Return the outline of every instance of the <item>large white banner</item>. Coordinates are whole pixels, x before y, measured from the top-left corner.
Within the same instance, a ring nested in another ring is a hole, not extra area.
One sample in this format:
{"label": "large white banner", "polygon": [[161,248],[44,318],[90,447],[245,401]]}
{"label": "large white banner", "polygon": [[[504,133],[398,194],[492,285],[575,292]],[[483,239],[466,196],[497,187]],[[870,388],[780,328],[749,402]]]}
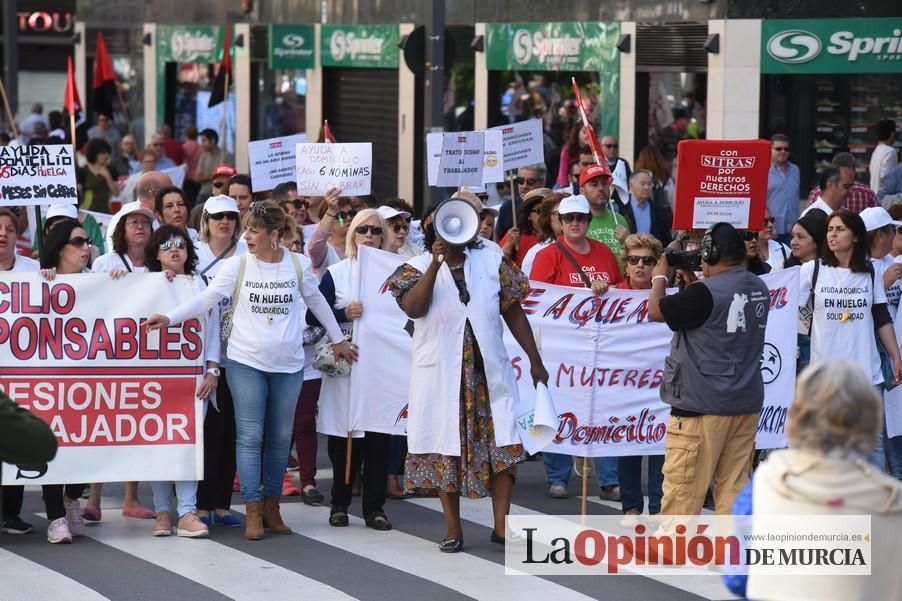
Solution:
{"label": "large white banner", "polygon": [[45,466],[3,465],[3,483],[44,484],[119,481],[194,480],[202,478],[203,403],[195,398],[197,383],[202,376],[203,338],[200,320],[194,319],[149,335],[141,324],[148,315],[168,311],[197,292],[193,278],[179,277],[170,284],[162,274],[130,274],[117,281],[104,274],[63,275],[48,283],[39,273],[0,273],[0,386],[12,399],[49,423],[59,446],[56,458]]}
{"label": "large white banner", "polygon": [[[616,456],[662,454],[670,408],[660,400],[660,388],[672,333],[665,324],[649,321],[646,291],[612,290],[600,298],[583,289],[562,287],[533,282],[531,291],[521,303],[540,341],[542,358],[550,376],[548,387],[559,419],[557,434],[546,450],[580,456]],[[360,347],[360,360],[352,370],[352,412],[355,416],[354,429],[400,433],[408,396],[411,359],[409,335],[403,329],[408,320],[384,287],[384,280],[403,259],[391,254],[366,250],[361,253],[361,298],[365,316],[358,322],[356,339]],[[765,396],[756,443],[758,448],[779,448],[786,445],[785,423],[795,384],[798,272],[797,268],[763,276],[772,293],[761,368],[765,383]],[[518,423],[532,412],[536,400],[527,357],[508,333],[505,340],[519,386],[520,402],[517,412]]]}

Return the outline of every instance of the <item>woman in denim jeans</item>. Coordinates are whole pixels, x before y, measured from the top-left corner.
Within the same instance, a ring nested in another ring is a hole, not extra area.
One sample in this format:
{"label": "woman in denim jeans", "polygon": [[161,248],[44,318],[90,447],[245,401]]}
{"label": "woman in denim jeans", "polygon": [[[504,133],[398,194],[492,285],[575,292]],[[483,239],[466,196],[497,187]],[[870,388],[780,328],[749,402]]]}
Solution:
{"label": "woman in denim jeans", "polygon": [[[326,328],[337,359],[356,360],[356,351],[346,342],[327,302],[319,291],[309,260],[282,247],[279,242],[286,229],[296,228],[294,221],[274,201],[253,202],[243,221],[249,254],[225,259],[215,278],[206,290],[165,315],[152,315],[146,324],[149,329],[163,328],[209,311],[224,298],[233,297],[232,325],[226,353],[229,361],[228,381],[235,403],[237,431],[237,463],[247,514],[245,537],[252,540],[264,538],[264,521],[273,533],[291,534],[280,515],[279,500],[290,447],[292,422],[303,379],[304,352],[302,345],[305,317],[308,306]],[[261,499],[261,454],[263,467],[263,494]]]}

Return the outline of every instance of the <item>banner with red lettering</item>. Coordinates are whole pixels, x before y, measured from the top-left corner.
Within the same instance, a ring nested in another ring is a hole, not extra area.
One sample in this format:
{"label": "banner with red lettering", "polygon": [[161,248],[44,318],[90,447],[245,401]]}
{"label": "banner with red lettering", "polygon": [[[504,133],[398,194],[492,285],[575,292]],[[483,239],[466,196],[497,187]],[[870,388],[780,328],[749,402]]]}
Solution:
{"label": "banner with red lettering", "polygon": [[[598,298],[583,288],[568,288],[534,282],[522,304],[540,344],[541,355],[550,377],[548,387],[558,418],[557,434],[546,450],[578,456],[618,456],[663,454],[670,407],[659,399],[665,361],[673,334],[666,325],[648,320],[647,291],[613,290]],[[366,249],[361,254],[362,275],[361,298],[365,311],[354,336],[360,348],[360,360],[352,370],[354,429],[402,433],[409,391],[411,358],[409,341],[401,331],[407,319],[381,285],[402,259]],[[798,268],[762,276],[770,288],[771,300],[761,369],[765,384],[765,395],[756,442],[758,449],[779,448],[786,446],[785,421],[794,392],[796,355]],[[523,437],[528,432],[536,398],[527,357],[508,332],[505,341],[519,387],[520,402],[515,415]]]}
{"label": "banner with red lettering", "polygon": [[727,222],[739,229],[759,230],[763,228],[770,161],[770,143],[766,140],[682,140],[678,147],[678,166],[679,176],[675,192],[673,229],[706,229],[719,222]]}
{"label": "banner with red lettering", "polygon": [[45,466],[3,465],[3,483],[45,484],[139,480],[195,480],[202,478],[203,462],[202,440],[204,403],[194,398],[198,382],[202,376],[203,336],[198,318],[150,334],[140,325],[147,316],[168,311],[197,292],[193,278],[179,277],[170,284],[162,274],[132,273],[117,281],[104,274],[76,274],[45,281],[39,273],[0,273],[0,386],[12,399],[46,421],[56,435],[59,448],[56,458]]}

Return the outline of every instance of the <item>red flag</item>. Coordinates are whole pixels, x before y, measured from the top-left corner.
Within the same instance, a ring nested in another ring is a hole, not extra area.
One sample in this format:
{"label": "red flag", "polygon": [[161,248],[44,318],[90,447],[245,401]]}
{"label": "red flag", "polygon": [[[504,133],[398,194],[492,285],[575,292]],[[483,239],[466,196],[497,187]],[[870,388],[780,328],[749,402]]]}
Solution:
{"label": "red flag", "polygon": [[231,58],[231,25],[227,23],[224,38],[222,59],[220,63],[219,70],[215,78],[208,104],[208,108],[223,102],[228,92],[226,88],[226,74],[230,80],[232,67]]}
{"label": "red flag", "polygon": [[102,33],[98,31],[93,77],[92,110],[113,120],[113,105],[116,94],[116,76],[112,64]]}
{"label": "red flag", "polygon": [[336,140],[332,133],[328,123],[328,120],[324,120],[323,131],[323,141],[326,143],[336,143]]}
{"label": "red flag", "polygon": [[572,77],[572,85],[576,98],[577,108],[589,142],[595,162],[604,169],[607,176],[611,177],[610,169],[602,153],[600,144],[598,140],[595,132],[588,118],[586,111],[576,79]]}
{"label": "red flag", "polygon": [[66,111],[70,114],[77,114],[81,112],[81,104],[74,76],[73,58],[70,55],[67,62],[67,79],[64,97],[64,101],[63,105]]}

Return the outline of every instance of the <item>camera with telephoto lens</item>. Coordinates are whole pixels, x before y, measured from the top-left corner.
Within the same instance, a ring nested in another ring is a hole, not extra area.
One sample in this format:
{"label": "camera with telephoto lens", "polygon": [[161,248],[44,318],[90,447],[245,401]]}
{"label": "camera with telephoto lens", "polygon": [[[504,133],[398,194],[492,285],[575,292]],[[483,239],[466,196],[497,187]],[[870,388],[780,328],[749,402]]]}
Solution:
{"label": "camera with telephoto lens", "polygon": [[700,250],[665,249],[665,254],[668,263],[670,267],[683,270],[689,272],[701,271],[701,254]]}

